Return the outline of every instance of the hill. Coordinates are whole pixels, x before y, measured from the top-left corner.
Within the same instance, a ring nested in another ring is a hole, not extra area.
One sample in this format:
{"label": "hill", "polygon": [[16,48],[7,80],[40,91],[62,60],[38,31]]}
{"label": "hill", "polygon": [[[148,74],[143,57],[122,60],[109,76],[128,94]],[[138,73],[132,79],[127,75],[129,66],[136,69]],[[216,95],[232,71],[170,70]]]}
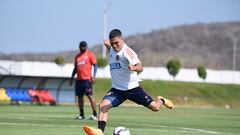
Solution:
{"label": "hill", "polygon": [[[187,25],[176,26],[168,28],[163,29],[155,30],[149,33],[143,33],[130,36],[125,38],[126,43],[131,47],[138,53],[140,58],[145,66],[165,66],[168,60],[174,58],[178,58],[181,62],[183,67],[190,68],[196,68],[200,64],[204,64],[207,68],[216,69],[232,69],[233,49],[234,39],[236,42],[237,49],[236,54],[236,69],[240,70],[240,41],[239,43],[240,35],[240,22],[226,22],[222,23],[214,23],[204,24],[202,23]],[[74,55],[77,53],[77,49],[72,51],[70,51],[55,53],[38,53],[32,54],[28,53],[16,54],[12,54],[6,55],[0,54],[0,59],[8,59],[20,61],[23,60],[52,61],[55,57],[60,55],[65,57],[66,63],[73,62]],[[91,48],[99,57],[101,54],[101,45],[97,45]]]}

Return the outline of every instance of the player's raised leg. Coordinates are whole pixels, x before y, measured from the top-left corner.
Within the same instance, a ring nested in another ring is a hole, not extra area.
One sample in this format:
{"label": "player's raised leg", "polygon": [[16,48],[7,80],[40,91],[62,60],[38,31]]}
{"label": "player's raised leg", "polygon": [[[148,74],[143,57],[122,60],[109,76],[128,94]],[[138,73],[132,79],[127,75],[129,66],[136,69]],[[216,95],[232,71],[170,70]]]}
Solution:
{"label": "player's raised leg", "polygon": [[160,107],[163,105],[168,108],[171,109],[175,108],[174,107],[173,102],[172,101],[161,96],[158,96],[156,100],[152,101],[148,107],[150,109],[153,111],[159,111]]}
{"label": "player's raised leg", "polygon": [[163,105],[168,108],[171,109],[175,108],[174,107],[174,105],[172,101],[168,99],[161,96],[159,96],[156,98],[163,101]]}

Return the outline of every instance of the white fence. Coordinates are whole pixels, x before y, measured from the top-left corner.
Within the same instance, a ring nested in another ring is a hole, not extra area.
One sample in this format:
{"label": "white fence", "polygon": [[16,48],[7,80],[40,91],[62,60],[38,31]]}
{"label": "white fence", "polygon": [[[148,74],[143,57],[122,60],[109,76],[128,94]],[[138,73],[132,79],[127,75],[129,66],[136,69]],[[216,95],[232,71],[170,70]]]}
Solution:
{"label": "white fence", "polygon": [[[25,61],[21,62],[9,61],[0,60],[0,74],[9,74],[20,75],[39,76],[43,76],[64,77],[70,77],[72,72],[73,66],[73,64],[66,64],[61,66],[54,64],[56,63],[48,62],[33,62]],[[236,84],[240,84],[240,71],[234,71],[236,72],[224,70],[218,71],[220,70],[215,70],[207,69],[207,77],[205,81],[204,82],[215,83],[223,83]],[[174,80],[172,76],[170,76],[166,68],[164,67],[145,67],[144,70],[139,76],[141,79],[162,80]],[[198,82],[202,82],[204,81],[200,78],[199,77],[196,69],[186,69],[182,68],[176,77],[175,80],[179,81]],[[108,68],[108,66],[104,68],[98,68],[97,77],[104,78],[110,78],[109,66]]]}

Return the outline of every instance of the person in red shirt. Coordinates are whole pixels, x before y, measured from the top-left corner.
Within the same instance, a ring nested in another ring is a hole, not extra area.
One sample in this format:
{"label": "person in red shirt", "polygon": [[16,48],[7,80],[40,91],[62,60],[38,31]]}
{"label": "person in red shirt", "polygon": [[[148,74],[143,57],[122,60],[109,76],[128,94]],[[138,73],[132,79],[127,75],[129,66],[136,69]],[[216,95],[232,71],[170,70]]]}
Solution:
{"label": "person in red shirt", "polygon": [[[77,78],[75,82],[75,94],[78,98],[78,103],[80,114],[74,119],[78,119],[81,120],[85,118],[84,113],[84,94],[87,96],[91,104],[92,109],[93,113],[90,119],[95,120],[97,120],[96,103],[96,102],[93,96],[93,92],[92,85],[95,83],[97,70],[97,61],[94,55],[91,51],[87,49],[87,44],[85,41],[81,41],[79,45],[80,53],[78,53],[75,57],[75,62],[74,67],[70,81],[70,86],[72,86],[75,74],[77,74]],[[92,75],[92,67],[94,67],[94,72]]]}

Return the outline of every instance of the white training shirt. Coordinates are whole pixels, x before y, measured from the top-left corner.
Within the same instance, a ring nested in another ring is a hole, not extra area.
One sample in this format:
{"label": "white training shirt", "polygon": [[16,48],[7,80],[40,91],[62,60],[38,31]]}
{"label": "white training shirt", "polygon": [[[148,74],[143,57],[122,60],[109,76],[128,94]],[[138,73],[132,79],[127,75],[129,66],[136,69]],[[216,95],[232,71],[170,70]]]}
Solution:
{"label": "white training shirt", "polygon": [[141,81],[138,76],[136,71],[133,71],[129,70],[128,65],[130,64],[134,64],[141,63],[137,56],[137,54],[130,48],[124,43],[123,47],[119,52],[115,52],[112,47],[110,47],[109,60],[110,71],[112,80],[112,88],[125,91],[125,90],[129,90],[131,89],[139,86],[139,81]]}

